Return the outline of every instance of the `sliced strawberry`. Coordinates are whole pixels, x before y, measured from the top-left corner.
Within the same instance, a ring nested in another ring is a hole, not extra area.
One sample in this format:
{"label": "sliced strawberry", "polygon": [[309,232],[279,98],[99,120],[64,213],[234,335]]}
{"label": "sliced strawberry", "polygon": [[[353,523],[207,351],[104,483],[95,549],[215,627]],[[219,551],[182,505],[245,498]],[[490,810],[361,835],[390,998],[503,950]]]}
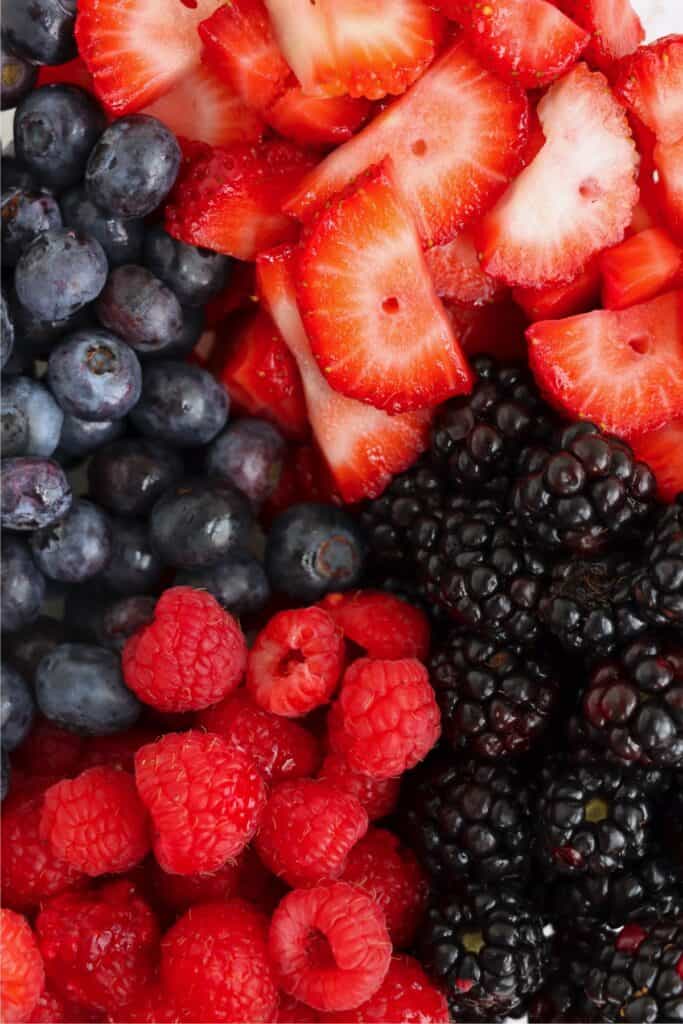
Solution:
{"label": "sliced strawberry", "polygon": [[470,390],[472,376],[440,302],[435,293],[412,217],[391,178],[387,162],[373,169],[328,205],[308,229],[300,252],[296,293],[312,351],[329,384],[343,394],[395,414],[434,405],[451,395]]}
{"label": "sliced strawberry", "polygon": [[344,501],[351,502],[380,495],[395,474],[407,468],[427,445],[430,415],[427,411],[391,416],[369,405],[349,399],[332,390],[321,373],[314,357],[297,307],[294,284],[295,254],[291,248],[283,247],[273,253],[260,256],[257,262],[257,274],[263,298],[297,362],[301,373],[311,427]]}
{"label": "sliced strawberry", "polygon": [[470,0],[440,0],[439,7],[447,16],[455,19],[461,24],[468,40],[484,63],[503,77],[526,88],[536,88],[546,85],[567,71],[586,47],[590,38],[588,33],[546,0],[499,0],[495,3],[474,3]]}
{"label": "sliced strawberry", "polygon": [[587,311],[599,305],[601,281],[599,258],[596,256],[591,259],[586,267],[574,278],[566,283],[552,284],[536,288],[530,287],[518,287],[513,290],[513,297],[531,321],[561,318]]}
{"label": "sliced strawberry", "polygon": [[674,143],[683,136],[683,35],[670,35],[640,48],[621,61],[615,83],[615,92],[625,105],[648,127],[655,133],[659,142],[666,144]]}
{"label": "sliced strawberry", "polygon": [[669,423],[656,431],[631,439],[631,444],[637,458],[647,463],[653,471],[657,480],[659,495],[662,501],[672,502],[683,489],[683,417]]}
{"label": "sliced strawberry", "polygon": [[683,138],[677,142],[669,145],[657,144],[654,149],[653,155],[656,168],[658,172],[661,201],[669,230],[675,238],[683,244]]}
{"label": "sliced strawberry", "polygon": [[575,22],[591,34],[592,38],[584,54],[589,63],[601,69],[609,71],[617,60],[633,52],[645,38],[644,29],[629,0],[553,0],[556,6]]}
{"label": "sliced strawberry", "polygon": [[391,155],[396,181],[415,214],[424,245],[443,244],[493,203],[520,167],[528,130],[528,103],[522,90],[504,83],[482,67],[463,42],[456,42],[405,95],[388,107],[351,140],[333,152],[294,189],[285,209],[305,220],[366,169]]}
{"label": "sliced strawberry", "polygon": [[216,148],[201,154],[184,169],[182,177],[166,207],[166,229],[175,237],[190,244],[202,246],[245,260],[252,260],[261,249],[297,238],[298,228],[295,221],[282,212],[282,203],[293,182],[299,180],[312,166],[313,158],[290,142],[275,140],[253,145],[241,143]]}
{"label": "sliced strawberry", "polygon": [[93,79],[84,62],[79,56],[64,64],[39,67],[38,72],[37,86],[41,87],[50,84],[69,84],[78,86],[91,93],[95,92]]}
{"label": "sliced strawberry", "polygon": [[307,94],[322,94],[319,84],[321,79],[330,79],[334,73],[334,61],[327,3],[306,1],[297,3],[290,0],[263,0],[268,11],[277,45],[286,62]]}
{"label": "sliced strawberry", "polygon": [[435,246],[426,250],[425,257],[436,292],[440,297],[466,304],[481,305],[499,299],[505,291],[505,286],[490,276],[482,269],[471,233],[466,230],[457,235],[452,241],[441,246]]}
{"label": "sliced strawberry", "polygon": [[350,139],[368,118],[373,107],[369,100],[347,96],[331,97],[317,97],[305,95],[300,86],[295,84],[288,87],[284,92],[267,110],[264,115],[270,125],[280,134],[304,146],[328,146],[340,144]]}
{"label": "sliced strawberry", "polygon": [[253,263],[241,262],[236,262],[232,269],[228,283],[222,291],[209,300],[205,308],[205,318],[207,327],[216,327],[232,313],[242,309],[251,308],[259,301],[256,291],[255,269]]}
{"label": "sliced strawberry", "polygon": [[528,322],[520,307],[508,295],[500,301],[478,307],[465,305],[445,300],[445,308],[458,335],[464,352],[469,356],[480,354],[492,355],[504,361],[526,361],[527,351],[525,332]]}
{"label": "sliced strawberry", "polygon": [[661,228],[650,228],[632,236],[617,246],[603,252],[600,257],[600,267],[603,279],[602,295],[603,305],[609,309],[622,309],[654,297],[681,282],[683,271],[683,251]]}
{"label": "sliced strawberry", "polygon": [[201,45],[196,26],[216,7],[214,0],[117,0],[79,0],[76,24],[76,37],[80,54],[94,79],[95,90],[102,103],[113,113],[120,115],[140,110],[168,91],[200,62]]}
{"label": "sliced strawberry", "polygon": [[593,254],[622,240],[638,197],[637,181],[638,157],[624,112],[614,98],[604,77],[580,63],[549,89],[537,108],[547,143],[520,174],[494,208],[484,217],[479,240],[485,270],[511,284],[536,287],[551,282],[570,281],[587,263]]}
{"label": "sliced strawberry", "polygon": [[315,443],[310,443],[292,445],[287,453],[277,488],[260,510],[260,517],[266,528],[271,523],[274,517],[292,505],[309,502],[343,504],[327,463]]}
{"label": "sliced strawberry", "polygon": [[599,424],[607,431],[627,438],[659,427],[683,414],[683,289],[621,311],[600,310],[562,320],[537,322],[528,329],[529,360],[539,385],[550,402],[574,418],[586,418]]}

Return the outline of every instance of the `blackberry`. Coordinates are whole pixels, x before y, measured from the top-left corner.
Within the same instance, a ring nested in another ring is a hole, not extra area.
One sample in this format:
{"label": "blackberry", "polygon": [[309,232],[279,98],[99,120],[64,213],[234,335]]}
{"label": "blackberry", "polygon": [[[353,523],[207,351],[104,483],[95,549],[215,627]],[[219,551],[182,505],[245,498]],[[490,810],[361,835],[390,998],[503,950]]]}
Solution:
{"label": "blackberry", "polygon": [[450,744],[456,752],[494,759],[527,751],[546,728],[557,703],[558,693],[557,675],[552,666],[537,655],[535,651],[525,652],[520,647],[457,630],[450,631],[445,642],[433,654],[430,666],[430,676],[442,714],[442,728]]}
{"label": "blackberry", "polygon": [[615,540],[636,540],[654,507],[656,481],[649,467],[635,459],[633,452],[625,442],[608,435],[590,422],[576,422],[560,430],[547,446],[527,448],[522,454],[511,500],[512,507],[522,527],[532,539],[553,550],[564,550],[591,556],[601,551]]}
{"label": "blackberry", "polygon": [[489,888],[473,885],[464,893],[455,891],[447,895],[438,895],[427,911],[418,936],[418,947],[423,964],[436,980],[445,987],[453,1019],[460,1022],[471,1020],[497,1021],[522,1010],[525,999],[539,988],[547,971],[549,959],[549,943],[544,934],[543,922],[523,896],[511,888]]}
{"label": "blackberry", "polygon": [[646,546],[645,568],[637,574],[634,590],[637,603],[643,615],[655,625],[683,630],[683,493],[680,493],[674,504],[662,508]]}
{"label": "blackberry", "polygon": [[395,477],[380,498],[366,503],[361,513],[361,525],[365,533],[373,562],[390,570],[410,573],[414,566],[411,560],[411,536],[414,529],[419,536],[420,525],[424,518],[432,519],[440,514],[444,499],[444,486],[439,476],[426,462],[422,461],[407,471]]}
{"label": "blackberry", "polygon": [[549,971],[542,987],[528,1003],[527,1012],[530,1024],[550,1024],[554,1022],[569,1022],[573,1024],[587,1024],[598,1019],[595,1006],[591,1004],[585,993],[585,980],[591,965],[591,957],[596,938],[596,928],[606,931],[604,927],[594,923],[572,922],[571,931],[555,928]]}

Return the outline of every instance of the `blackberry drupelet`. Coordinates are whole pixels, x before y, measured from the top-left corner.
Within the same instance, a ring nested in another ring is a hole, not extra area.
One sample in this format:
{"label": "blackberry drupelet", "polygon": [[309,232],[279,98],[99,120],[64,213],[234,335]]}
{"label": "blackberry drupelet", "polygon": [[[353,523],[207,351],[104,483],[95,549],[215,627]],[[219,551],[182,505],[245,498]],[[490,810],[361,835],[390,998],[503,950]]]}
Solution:
{"label": "blackberry drupelet", "polygon": [[637,461],[627,443],[608,435],[589,422],[576,422],[561,429],[546,447],[530,447],[522,453],[510,503],[521,526],[533,540],[553,550],[564,550],[591,556],[603,550],[615,541],[637,539],[653,510],[656,491],[656,481],[649,467]]}
{"label": "blackberry drupelet", "polygon": [[585,993],[585,980],[591,965],[591,954],[596,941],[596,929],[607,930],[594,922],[573,922],[566,930],[555,926],[553,938],[550,966],[543,987],[528,1001],[527,1012],[530,1024],[551,1024],[555,1022],[568,1022],[572,1024],[587,1024],[598,1019],[595,1006],[591,1004]]}
{"label": "blackberry drupelet", "polygon": [[683,492],[673,504],[665,506],[661,509],[646,546],[645,568],[637,575],[634,589],[635,597],[642,614],[653,624],[663,627],[671,627],[683,631]]}
{"label": "blackberry drupelet", "polygon": [[411,537],[414,528],[419,532],[420,524],[424,518],[439,517],[444,499],[444,486],[438,474],[423,460],[407,471],[395,477],[381,497],[366,503],[361,513],[361,525],[366,535],[373,562],[379,566],[394,571],[410,573],[414,566],[412,559],[413,549]]}
{"label": "blackberry drupelet", "polygon": [[524,753],[543,734],[556,707],[559,687],[556,670],[533,650],[525,652],[521,647],[453,629],[431,658],[430,676],[441,710],[443,731],[454,751],[485,759]]}

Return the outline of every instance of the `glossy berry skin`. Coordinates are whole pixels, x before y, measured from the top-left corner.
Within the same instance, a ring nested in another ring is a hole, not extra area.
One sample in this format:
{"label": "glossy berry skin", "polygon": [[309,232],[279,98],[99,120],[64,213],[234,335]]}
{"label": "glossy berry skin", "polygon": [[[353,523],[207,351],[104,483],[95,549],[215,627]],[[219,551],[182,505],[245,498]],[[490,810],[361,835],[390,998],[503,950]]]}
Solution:
{"label": "glossy berry skin", "polygon": [[140,705],[136,697],[124,685],[118,657],[104,648],[80,643],[66,643],[57,647],[42,660],[36,675],[36,699],[42,714],[51,721],[68,729],[86,735],[105,735],[125,730],[134,724],[140,714]]}
{"label": "glossy berry skin", "polygon": [[1,520],[3,528],[16,531],[30,531],[50,525],[65,515],[71,506],[72,496],[70,485],[61,467],[54,461],[46,458],[27,456],[4,459],[0,468],[0,485],[2,496],[2,507]]}
{"label": "glossy berry skin", "polygon": [[206,470],[209,475],[229,480],[245,494],[256,505],[268,499],[276,489],[281,475],[285,450],[285,442],[279,430],[265,420],[243,419],[229,425],[210,445],[207,453]]}
{"label": "glossy berry skin", "polygon": [[60,195],[60,207],[64,225],[78,232],[95,238],[100,244],[105,252],[110,270],[123,264],[139,262],[145,235],[145,226],[142,220],[132,219],[124,220],[108,214],[96,206],[88,196],[84,185],[79,184]]}
{"label": "glossy berry skin", "polygon": [[210,250],[189,245],[172,237],[161,226],[153,226],[146,233],[144,244],[144,262],[153,274],[167,285],[184,306],[203,306],[215,295],[224,289],[228,283],[232,262],[228,257]]}
{"label": "glossy berry skin", "polygon": [[302,602],[319,600],[328,592],[350,589],[358,585],[364,567],[365,545],[355,521],[344,511],[331,506],[310,503],[293,506],[276,518],[271,526],[266,549],[266,569],[274,589]]}
{"label": "glossy berry skin", "polygon": [[147,364],[144,375],[142,395],[131,417],[133,424],[141,434],[183,448],[197,447],[209,443],[222,429],[227,421],[229,402],[226,392],[208,372],[197,366],[175,361],[162,361]]}
{"label": "glossy berry skin", "polygon": [[183,317],[180,333],[175,340],[166,345],[157,352],[146,352],[141,355],[148,360],[156,358],[175,359],[183,359],[191,353],[199,341],[204,331],[206,318],[204,308],[198,307],[182,307]]}
{"label": "glossy berry skin", "polygon": [[[428,978],[418,961],[407,955],[393,956],[388,971],[380,987],[369,999],[354,1010],[326,1014],[325,1019],[330,1024],[382,1024],[388,1021],[402,1021],[408,1024],[449,1024],[451,1019],[446,998],[437,985]],[[299,1021],[299,1017],[292,1017],[292,1021]]]}
{"label": "glossy berry skin", "polygon": [[[38,72],[37,68],[24,59],[8,49],[3,38],[0,52],[2,85],[1,106],[2,110],[15,108],[20,101],[35,87]],[[3,167],[2,179],[6,181]]]}
{"label": "glossy berry skin", "polygon": [[11,50],[33,64],[58,65],[71,60],[77,53],[74,31],[76,9],[72,0],[39,0],[34,4],[24,4],[19,0],[12,0],[3,7],[3,40]]}
{"label": "glossy berry skin", "polygon": [[681,630],[683,626],[683,494],[679,494],[674,503],[659,510],[651,535],[647,539],[644,568],[638,573],[634,588],[635,598],[641,613],[653,625]]}
{"label": "glossy berry skin", "polygon": [[59,442],[59,452],[70,458],[79,458],[120,437],[125,428],[125,421],[121,419],[97,421],[83,419],[67,413],[64,417]]}
{"label": "glossy berry skin", "polygon": [[63,423],[63,412],[45,386],[29,377],[17,376],[3,379],[0,394],[0,411],[2,419],[2,447],[3,457],[30,455],[37,456],[51,456],[57,447]]}
{"label": "glossy berry skin", "polygon": [[0,581],[1,604],[2,610],[1,620],[3,633],[14,632],[35,622],[39,614],[45,593],[45,579],[33,561],[26,543],[19,538],[6,533],[2,538]]}
{"label": "glossy berry skin", "polygon": [[27,682],[13,666],[3,661],[2,666],[2,692],[0,696],[0,734],[2,745],[6,750],[11,751],[20,745],[32,727],[35,711],[35,704]]}
{"label": "glossy berry skin", "polygon": [[183,475],[183,463],[181,457],[166,445],[156,441],[140,438],[125,438],[103,446],[96,451],[88,466],[89,492],[96,501],[118,515],[127,516],[138,516],[146,514],[161,495]]}
{"label": "glossy berry skin", "polygon": [[216,735],[191,730],[185,733],[168,733],[159,740],[141,748],[135,755],[135,778],[138,791],[152,821],[154,854],[162,869],[173,874],[210,873],[241,852],[252,838],[260,824],[267,798],[265,782],[251,758]]}
{"label": "glossy berry skin", "polygon": [[37,235],[21,255],[15,271],[15,286],[19,300],[35,317],[48,321],[59,321],[71,316],[98,296],[106,282],[107,262],[103,249],[95,239],[64,229],[54,229]]}
{"label": "glossy berry skin", "polygon": [[9,305],[3,287],[0,299],[0,369],[4,369],[8,364],[14,348],[15,334],[14,324]]}
{"label": "glossy berry skin", "polygon": [[112,543],[112,552],[110,560],[102,572],[101,579],[109,588],[118,594],[127,595],[143,594],[157,589],[161,580],[163,564],[151,542],[147,525],[144,520],[133,519],[111,518],[110,523]]}
{"label": "glossy berry skin", "polygon": [[117,599],[103,611],[97,637],[98,643],[114,651],[121,653],[129,637],[148,624],[153,620],[156,603],[156,597],[142,595],[133,595]]}
{"label": "glossy berry skin", "polygon": [[106,284],[98,299],[96,309],[98,318],[102,325],[116,333],[138,352],[157,354],[179,340],[183,325],[183,311],[175,294],[146,268],[132,264],[126,264],[111,271]]}
{"label": "glossy berry skin", "polygon": [[35,937],[27,920],[20,914],[3,907],[0,911],[0,926],[2,937],[2,973],[0,977],[0,997],[3,1008],[3,1017],[7,1024],[18,1024],[28,1019],[37,1003],[44,985],[45,975],[43,961]]}
{"label": "glossy berry skin", "polygon": [[142,374],[139,362],[133,350],[115,335],[102,329],[90,328],[67,336],[51,353],[48,363],[48,381],[54,394],[64,411],[81,418],[99,421],[118,419],[126,415],[136,404],[141,394]]}
{"label": "glossy berry skin", "polygon": [[10,309],[14,324],[17,341],[15,359],[19,367],[15,372],[27,372],[33,369],[33,359],[47,357],[59,339],[70,332],[80,329],[89,322],[89,315],[87,306],[65,319],[52,321],[39,318],[22,305],[15,294],[10,296]]}
{"label": "glossy berry skin", "polygon": [[180,166],[181,152],[175,137],[163,124],[154,117],[138,114],[118,119],[105,130],[90,154],[85,174],[86,189],[91,200],[101,209],[114,216],[124,219],[146,217],[163,201],[173,185]]}
{"label": "glossy berry skin", "polygon": [[154,505],[149,518],[150,535],[154,546],[166,563],[184,569],[194,570],[214,565],[247,546],[252,520],[250,505],[246,497],[231,484],[225,481],[203,478],[192,478],[179,482],[168,490]]}
{"label": "glossy berry skin", "polygon": [[25,248],[42,232],[62,228],[62,219],[59,206],[53,196],[46,192],[40,193],[17,189],[12,189],[2,192],[2,224],[3,228],[2,247],[2,263],[7,267],[15,266]]}
{"label": "glossy berry skin", "polygon": [[72,85],[48,85],[33,91],[17,107],[14,122],[14,138],[17,158],[43,186],[59,191],[76,184],[82,177],[89,154],[106,124],[104,116],[96,101],[86,92]]}
{"label": "glossy berry skin", "polygon": [[370,822],[380,819],[392,813],[398,804],[400,788],[400,780],[396,778],[378,780],[353,770],[341,755],[331,752],[326,755],[318,776],[333,786],[337,791],[347,793],[355,797],[367,813]]}
{"label": "glossy berry skin", "polygon": [[99,507],[88,501],[80,499],[73,502],[69,511],[59,522],[33,533],[30,542],[31,550],[37,565],[48,578],[66,583],[79,583],[94,576],[106,566],[110,559],[112,551],[111,533],[107,517]]}
{"label": "glossy berry skin", "polygon": [[321,605],[342,629],[345,638],[372,658],[393,658],[414,657],[424,661],[427,657],[430,644],[430,623],[424,612],[398,597],[385,591],[360,590],[344,594],[332,593],[323,598]]}
{"label": "glossy berry skin", "polygon": [[223,608],[235,615],[240,615],[258,612],[267,604],[270,598],[270,585],[262,564],[250,554],[236,551],[217,564],[203,568],[178,571],[175,578],[175,585],[188,586],[205,590],[215,598]]}
{"label": "glossy berry skin", "polygon": [[[63,623],[50,617],[41,615],[34,622],[11,635],[4,638],[5,652],[7,658],[32,687],[41,658],[65,639],[66,633]],[[10,538],[3,538],[3,548],[7,543]]]}

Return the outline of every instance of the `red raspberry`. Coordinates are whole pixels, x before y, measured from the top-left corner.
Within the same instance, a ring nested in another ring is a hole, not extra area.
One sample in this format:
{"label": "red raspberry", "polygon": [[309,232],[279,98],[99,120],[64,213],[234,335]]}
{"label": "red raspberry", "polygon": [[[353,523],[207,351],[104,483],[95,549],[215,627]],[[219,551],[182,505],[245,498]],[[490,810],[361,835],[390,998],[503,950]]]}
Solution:
{"label": "red raspberry", "polygon": [[102,1019],[98,1011],[94,1011],[65,1000],[49,988],[45,987],[31,1015],[28,1019],[28,1024],[89,1024]]}
{"label": "red raspberry", "polygon": [[165,591],[157,603],[153,621],[128,640],[122,653],[122,666],[126,683],[142,701],[163,711],[181,711],[200,710],[224,698],[238,686],[244,672],[247,652],[244,636],[236,620],[207,592],[188,587],[175,587]]}
{"label": "red raspberry", "polygon": [[429,652],[431,630],[428,618],[424,612],[398,597],[385,591],[359,590],[354,592],[329,594],[320,603],[342,629],[346,639],[361,649],[369,658],[394,659],[413,657],[425,661]]}
{"label": "red raspberry", "polygon": [[371,822],[384,817],[393,811],[398,803],[400,788],[400,780],[396,778],[382,779],[375,779],[352,770],[343,756],[332,752],[326,755],[318,778],[326,780],[338,790],[348,793],[355,797],[364,808]]}
{"label": "red raspberry", "polygon": [[36,930],[48,980],[58,995],[86,1006],[111,1012],[131,1001],[137,993],[152,982],[158,953],[159,934],[156,919],[146,903],[137,896],[135,888],[125,881],[115,881],[94,892],[60,894],[46,903],[36,920]]}
{"label": "red raspberry", "polygon": [[379,987],[389,967],[392,949],[382,911],[365,892],[347,883],[338,882],[307,890],[296,890],[286,895],[273,915],[270,928],[269,946],[272,960],[278,971],[281,987],[287,993],[316,1009],[341,1011],[355,1008],[370,998]]}
{"label": "red raspberry", "polygon": [[238,894],[244,852],[235,860],[228,861],[212,874],[179,875],[166,873],[154,860],[150,865],[149,873],[154,902],[175,913],[182,913],[195,904],[225,900]]}
{"label": "red raspberry", "polygon": [[82,737],[63,730],[46,719],[37,718],[31,731],[21,745],[12,754],[12,765],[30,776],[46,775],[61,778],[75,774],[79,769],[83,743]]}
{"label": "red raspberry", "polygon": [[269,872],[260,859],[253,845],[246,849],[242,855],[239,885],[239,893],[240,897],[255,905],[259,909],[265,912],[270,916],[288,889],[284,882]]}
{"label": "red raspberry", "polygon": [[43,989],[45,977],[42,957],[30,926],[23,916],[9,909],[1,908],[0,913],[0,1003],[3,1021],[7,1024],[26,1021],[34,1010]]}
{"label": "red raspberry", "polygon": [[412,850],[402,846],[398,838],[391,832],[381,829],[370,829],[365,837],[356,844],[348,856],[346,866],[340,878],[359,887],[368,893],[384,911],[388,930],[394,947],[400,949],[410,946],[424,911],[429,893],[429,883]]}
{"label": "red raspberry", "polygon": [[41,837],[49,841],[55,853],[77,869],[92,877],[127,871],[144,858],[151,848],[150,827],[145,808],[138,796],[133,778],[126,772],[107,767],[96,767],[87,770],[72,780],[64,780],[51,787],[45,794],[40,830]]}
{"label": "red raspberry", "polygon": [[450,1018],[447,1001],[444,995],[427,976],[418,962],[410,956],[401,955],[393,957],[387,974],[378,990],[364,1003],[351,1012],[333,1013],[326,1016],[325,1020],[333,1024],[385,1024],[389,1022],[400,1022],[404,1024],[449,1024]]}
{"label": "red raspberry", "polygon": [[247,667],[247,687],[260,706],[278,715],[296,717],[304,715],[313,709],[329,702],[337,686],[343,669],[345,652],[342,632],[328,613],[317,606],[277,613],[258,635],[250,652]]}
{"label": "red raspberry", "polygon": [[277,1019],[277,1024],[321,1024],[323,1017],[316,1010],[283,993],[280,997]]}
{"label": "red raspberry", "polygon": [[4,802],[1,823],[1,851],[2,899],[4,905],[23,911],[34,909],[46,898],[73,887],[84,879],[82,873],[56,855],[48,842],[39,835],[44,792],[54,780],[47,778],[30,778],[20,787],[13,790]]}
{"label": "red raspberry", "polygon": [[260,708],[246,691],[241,689],[222,702],[199,713],[197,723],[211,732],[216,733],[251,757],[259,770],[268,781],[275,784],[286,779],[309,777],[315,775],[320,763],[319,744],[314,736],[304,728],[296,723]]}
{"label": "red raspberry", "polygon": [[133,727],[122,733],[103,736],[89,737],[85,739],[79,766],[81,772],[89,768],[100,766],[106,766],[133,773],[134,768],[134,755],[140,747],[155,740],[160,731],[138,727]]}
{"label": "red raspberry", "polygon": [[276,1015],[278,990],[269,959],[267,943],[267,918],[244,900],[232,900],[224,903],[211,903],[193,907],[170,928],[162,943],[161,977],[165,989],[193,1021],[229,1022],[270,1022]]}
{"label": "red raspberry", "polygon": [[343,755],[353,769],[377,779],[395,777],[419,763],[436,743],[440,734],[440,714],[426,668],[414,658],[395,661],[360,659],[347,669],[339,696],[328,717],[329,736],[332,749]]}
{"label": "red raspberry", "polygon": [[108,1017],[109,1024],[177,1024],[185,1018],[181,1017],[180,1010],[170,995],[158,984],[154,984],[148,988],[142,991],[128,1004]]}
{"label": "red raspberry", "polygon": [[354,845],[367,831],[368,821],[367,815],[357,800],[349,794],[339,792],[329,783],[319,780],[297,780],[282,783],[274,789],[268,802],[255,843],[258,854],[268,869],[293,887],[308,887],[339,876],[344,868],[348,854]]}
{"label": "red raspberry", "polygon": [[151,816],[154,829],[154,852],[162,868],[170,873],[191,874],[215,871],[229,859],[238,855],[254,835],[267,801],[266,786],[253,761],[241,751],[232,747],[219,736],[194,730],[185,733],[167,735],[137,752],[135,759],[135,772],[138,791]]}

